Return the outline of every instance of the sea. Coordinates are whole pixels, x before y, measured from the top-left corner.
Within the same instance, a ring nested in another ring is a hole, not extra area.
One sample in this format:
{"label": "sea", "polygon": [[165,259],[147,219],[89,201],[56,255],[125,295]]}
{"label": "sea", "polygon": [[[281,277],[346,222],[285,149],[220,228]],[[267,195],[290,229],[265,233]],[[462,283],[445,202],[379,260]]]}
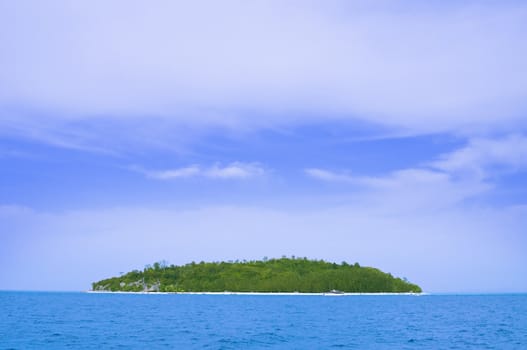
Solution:
{"label": "sea", "polygon": [[333,295],[211,295],[157,294],[108,294],[45,292],[0,292],[0,349],[249,349],[501,349],[527,349],[527,294],[479,295]]}

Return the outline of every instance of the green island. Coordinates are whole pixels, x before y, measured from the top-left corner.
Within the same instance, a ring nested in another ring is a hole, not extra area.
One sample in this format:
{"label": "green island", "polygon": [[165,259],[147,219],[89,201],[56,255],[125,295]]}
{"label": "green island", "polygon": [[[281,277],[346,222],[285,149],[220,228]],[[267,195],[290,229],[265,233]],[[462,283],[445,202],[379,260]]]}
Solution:
{"label": "green island", "polygon": [[306,258],[289,258],[284,257],[277,259],[266,259],[255,261],[203,262],[197,263],[193,262],[182,266],[169,265],[163,262],[159,262],[146,266],[142,271],[135,270],[117,277],[105,279],[92,284],[92,291],[131,292],[272,292],[325,293],[330,291],[352,293],[418,293],[422,292],[421,288],[417,285],[410,283],[405,279],[398,278],[372,267],[362,267],[358,263],[350,264],[344,262],[340,264],[328,262],[321,260],[310,260]]}

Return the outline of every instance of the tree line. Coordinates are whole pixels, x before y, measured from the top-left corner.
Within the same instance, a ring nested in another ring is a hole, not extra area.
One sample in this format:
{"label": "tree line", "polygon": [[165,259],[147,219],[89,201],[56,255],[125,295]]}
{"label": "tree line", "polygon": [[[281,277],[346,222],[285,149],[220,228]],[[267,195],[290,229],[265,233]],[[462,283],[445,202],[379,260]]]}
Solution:
{"label": "tree line", "polygon": [[146,266],[142,271],[135,270],[121,276],[102,280],[92,284],[92,290],[139,292],[143,291],[158,292],[297,292],[321,293],[333,290],[352,293],[401,292],[421,292],[421,288],[405,279],[398,278],[372,267],[362,267],[358,263],[350,264],[343,262],[339,264],[318,260],[310,260],[306,258],[291,258],[284,257],[277,259],[268,259],[248,261],[213,262],[193,262],[182,266],[170,265],[164,262],[159,262]]}

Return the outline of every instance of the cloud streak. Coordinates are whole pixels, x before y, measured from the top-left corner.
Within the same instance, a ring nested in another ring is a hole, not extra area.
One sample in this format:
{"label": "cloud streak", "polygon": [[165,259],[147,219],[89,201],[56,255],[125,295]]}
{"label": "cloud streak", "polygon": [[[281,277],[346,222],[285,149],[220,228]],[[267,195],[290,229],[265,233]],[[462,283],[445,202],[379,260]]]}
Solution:
{"label": "cloud streak", "polygon": [[267,171],[257,163],[250,163],[234,162],[224,166],[217,164],[215,164],[209,167],[202,167],[197,165],[193,165],[186,167],[164,170],[146,170],[136,167],[132,169],[138,171],[144,174],[149,178],[160,180],[171,180],[200,177],[204,178],[225,180],[232,179],[243,180],[263,176]]}

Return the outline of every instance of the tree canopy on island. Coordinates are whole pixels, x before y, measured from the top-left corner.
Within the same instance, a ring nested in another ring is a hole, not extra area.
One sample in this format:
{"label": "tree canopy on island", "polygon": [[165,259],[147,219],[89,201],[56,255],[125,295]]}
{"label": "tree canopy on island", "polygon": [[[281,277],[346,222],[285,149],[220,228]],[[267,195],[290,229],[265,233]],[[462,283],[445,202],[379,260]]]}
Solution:
{"label": "tree canopy on island", "polygon": [[405,280],[371,267],[362,267],[358,263],[350,264],[344,262],[340,264],[327,262],[322,260],[310,260],[306,258],[282,258],[278,259],[265,259],[257,261],[203,262],[197,263],[193,262],[182,266],[168,265],[162,262],[155,263],[151,266],[146,266],[142,271],[134,270],[121,276],[102,280],[92,284],[92,289],[96,291],[167,292],[278,292],[322,293],[334,290],[353,293],[371,293],[392,292],[397,293],[422,291],[420,287]]}

